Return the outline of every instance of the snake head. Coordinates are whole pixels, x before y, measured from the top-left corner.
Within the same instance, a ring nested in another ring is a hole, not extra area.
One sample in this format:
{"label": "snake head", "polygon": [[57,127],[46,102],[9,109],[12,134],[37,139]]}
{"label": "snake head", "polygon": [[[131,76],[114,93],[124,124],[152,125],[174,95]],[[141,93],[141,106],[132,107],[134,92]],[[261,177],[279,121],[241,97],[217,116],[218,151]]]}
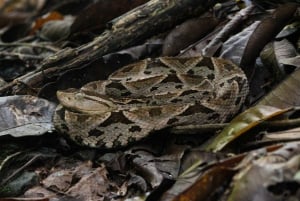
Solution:
{"label": "snake head", "polygon": [[86,95],[85,93],[81,93],[79,90],[75,89],[67,89],[69,90],[61,91],[57,91],[57,97],[61,105],[73,111],[81,113],[90,114],[102,114],[104,113],[113,111],[117,109],[117,106],[110,100],[107,97],[103,96],[94,96]]}

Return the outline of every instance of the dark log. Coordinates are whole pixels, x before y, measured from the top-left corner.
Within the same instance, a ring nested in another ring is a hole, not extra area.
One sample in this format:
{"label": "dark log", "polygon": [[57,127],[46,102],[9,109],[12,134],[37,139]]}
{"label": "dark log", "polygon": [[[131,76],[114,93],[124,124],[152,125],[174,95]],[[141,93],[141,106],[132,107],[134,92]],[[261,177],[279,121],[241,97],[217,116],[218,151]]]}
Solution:
{"label": "dark log", "polygon": [[[48,58],[43,62],[41,64],[43,70],[47,69],[47,72],[51,72],[51,74],[46,74],[47,77],[53,77],[58,76],[61,71],[77,68],[92,62],[100,58],[104,55],[127,47],[133,45],[154,35],[165,31],[187,19],[201,14],[210,6],[215,2],[212,0],[208,1],[204,0],[152,0],[147,3],[140,6],[111,21],[110,28],[105,31],[100,35],[90,42],[77,48],[64,50]],[[0,88],[0,93],[2,93],[16,85],[16,83],[23,83],[28,86],[33,87],[40,87],[41,83],[41,78],[38,76],[45,75],[45,73],[38,72],[34,72],[29,75],[23,76],[17,79],[12,83]],[[51,71],[47,68],[53,68]]]}

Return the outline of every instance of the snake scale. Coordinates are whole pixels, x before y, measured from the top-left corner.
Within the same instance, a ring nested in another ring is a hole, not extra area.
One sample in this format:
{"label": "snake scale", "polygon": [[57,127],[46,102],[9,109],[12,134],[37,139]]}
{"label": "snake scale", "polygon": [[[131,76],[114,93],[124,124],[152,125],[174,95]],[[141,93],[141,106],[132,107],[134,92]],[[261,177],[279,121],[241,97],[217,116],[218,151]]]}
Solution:
{"label": "snake scale", "polygon": [[162,57],[153,59],[146,59],[126,66],[112,73],[107,80],[102,80],[91,82],[78,89],[71,89],[56,92],[60,104],[56,110],[54,117],[54,125],[58,131],[68,134],[70,138],[79,144],[99,148],[112,148],[124,146],[144,138],[154,131],[169,127],[180,125],[196,124],[219,123],[229,120],[240,108],[243,103],[248,92],[248,84],[246,76],[240,68],[227,60],[210,57],[189,57],[185,58],[175,57]]}

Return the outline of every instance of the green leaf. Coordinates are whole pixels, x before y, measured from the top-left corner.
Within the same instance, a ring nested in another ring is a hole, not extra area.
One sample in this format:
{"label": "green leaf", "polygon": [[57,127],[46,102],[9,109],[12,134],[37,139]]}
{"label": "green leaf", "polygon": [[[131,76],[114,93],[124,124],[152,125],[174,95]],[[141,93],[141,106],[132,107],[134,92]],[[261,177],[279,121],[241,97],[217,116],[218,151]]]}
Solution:
{"label": "green leaf", "polygon": [[210,151],[214,151],[214,152],[222,150],[223,148],[235,139],[246,132],[247,131],[254,127],[262,121],[269,119],[276,116],[284,113],[288,111],[290,109],[281,109],[274,107],[263,105],[257,105],[245,111],[239,115],[234,118],[229,125],[224,128],[221,133],[214,138],[210,143],[205,146],[205,150]]}

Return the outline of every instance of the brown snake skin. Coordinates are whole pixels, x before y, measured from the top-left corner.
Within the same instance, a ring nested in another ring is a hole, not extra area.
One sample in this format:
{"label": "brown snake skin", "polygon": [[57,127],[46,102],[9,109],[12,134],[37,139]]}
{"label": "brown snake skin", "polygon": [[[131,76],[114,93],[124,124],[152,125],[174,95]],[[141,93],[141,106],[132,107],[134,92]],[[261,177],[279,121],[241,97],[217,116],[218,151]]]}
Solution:
{"label": "brown snake skin", "polygon": [[54,122],[57,130],[68,135],[76,142],[82,145],[99,148],[113,148],[127,145],[131,142],[137,141],[147,136],[154,131],[168,127],[180,125],[216,123],[224,122],[231,118],[240,108],[248,93],[248,85],[246,76],[240,68],[229,61],[220,58],[198,57],[181,58],[177,57],[162,57],[154,59],[146,59],[124,67],[111,74],[107,80],[103,80],[91,82],[78,89],[71,89],[64,91],[58,91],[57,95],[60,103],[54,116]]}

